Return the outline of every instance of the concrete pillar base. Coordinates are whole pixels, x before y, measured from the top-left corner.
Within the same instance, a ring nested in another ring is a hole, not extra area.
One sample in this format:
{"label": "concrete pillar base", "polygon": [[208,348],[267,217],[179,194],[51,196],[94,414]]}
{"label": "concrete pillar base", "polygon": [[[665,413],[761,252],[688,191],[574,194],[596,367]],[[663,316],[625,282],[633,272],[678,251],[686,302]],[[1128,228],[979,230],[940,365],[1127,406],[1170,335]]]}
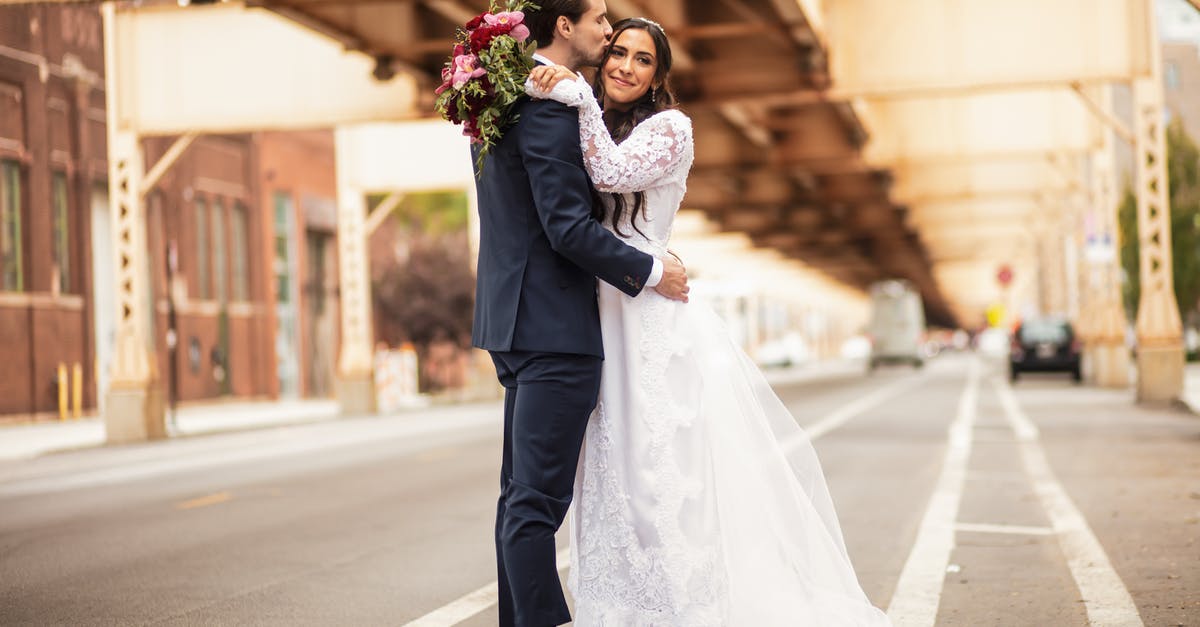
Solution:
{"label": "concrete pillar base", "polygon": [[341,415],[346,416],[366,415],[376,413],[376,397],[373,373],[352,376],[338,375],[335,385],[336,394],[341,410]]}
{"label": "concrete pillar base", "polygon": [[118,444],[163,439],[167,437],[165,417],[164,395],[157,385],[151,385],[146,388],[112,388],[107,392],[104,418],[107,444]]}
{"label": "concrete pillar base", "polygon": [[1183,390],[1185,358],[1182,343],[1171,346],[1163,347],[1139,347],[1137,355],[1138,380],[1137,387],[1137,401],[1147,403],[1172,403],[1179,399]]}
{"label": "concrete pillar base", "polygon": [[1085,343],[1081,353],[1081,371],[1084,382],[1088,384],[1097,384],[1097,349],[1090,343]]}
{"label": "concrete pillar base", "polygon": [[1096,345],[1092,351],[1092,369],[1093,375],[1092,382],[1096,385],[1108,388],[1124,388],[1130,386],[1130,357],[1129,350],[1121,343]]}

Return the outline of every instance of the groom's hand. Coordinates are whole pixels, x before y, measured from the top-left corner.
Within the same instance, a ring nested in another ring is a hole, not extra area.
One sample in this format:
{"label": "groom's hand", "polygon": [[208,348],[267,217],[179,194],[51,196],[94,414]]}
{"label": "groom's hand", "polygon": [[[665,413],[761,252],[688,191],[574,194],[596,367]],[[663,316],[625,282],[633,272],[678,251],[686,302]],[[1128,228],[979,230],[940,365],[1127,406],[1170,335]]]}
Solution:
{"label": "groom's hand", "polygon": [[659,294],[670,299],[688,303],[688,294],[690,290],[687,283],[687,277],[685,268],[676,258],[668,256],[660,259],[663,264],[663,275],[660,281],[654,288]]}

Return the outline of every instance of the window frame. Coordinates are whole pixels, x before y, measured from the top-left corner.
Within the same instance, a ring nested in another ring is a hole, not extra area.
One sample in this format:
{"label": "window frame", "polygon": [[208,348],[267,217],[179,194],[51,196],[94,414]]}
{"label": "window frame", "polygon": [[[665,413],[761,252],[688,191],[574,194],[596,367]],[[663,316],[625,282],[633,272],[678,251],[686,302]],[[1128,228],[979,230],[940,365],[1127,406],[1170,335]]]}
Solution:
{"label": "window frame", "polygon": [[53,259],[59,268],[59,280],[58,289],[60,294],[68,294],[73,293],[72,285],[71,242],[71,231],[70,190],[69,179],[66,173],[60,170],[54,170],[51,174],[51,186],[52,226],[51,230]]}
{"label": "window frame", "polygon": [[249,250],[250,236],[249,211],[245,203],[240,200],[234,200],[231,209],[231,246],[233,263],[232,268],[232,288],[231,299],[235,302],[250,302],[250,267]]}
{"label": "window frame", "polygon": [[198,194],[193,201],[194,221],[196,226],[194,262],[196,266],[195,280],[197,287],[196,300],[210,300],[212,296],[211,273],[211,266],[210,259],[211,253],[210,242],[211,224],[208,218],[209,208],[207,197]]}
{"label": "window frame", "polygon": [[214,197],[210,208],[212,248],[213,299],[223,303],[229,301],[229,285],[228,242],[226,227],[226,208],[223,199],[219,197]]}
{"label": "window frame", "polygon": [[[13,276],[14,285],[9,284],[9,270],[0,265],[0,274],[0,292],[21,293],[25,292],[25,279],[24,274],[26,266],[24,258],[25,251],[24,240],[24,195],[23,191],[24,169],[19,161],[11,159],[0,159],[0,261],[4,256],[3,243],[5,234],[9,229],[9,219],[15,224],[12,245],[14,249],[12,256],[15,269]],[[3,207],[8,207],[8,217]]]}

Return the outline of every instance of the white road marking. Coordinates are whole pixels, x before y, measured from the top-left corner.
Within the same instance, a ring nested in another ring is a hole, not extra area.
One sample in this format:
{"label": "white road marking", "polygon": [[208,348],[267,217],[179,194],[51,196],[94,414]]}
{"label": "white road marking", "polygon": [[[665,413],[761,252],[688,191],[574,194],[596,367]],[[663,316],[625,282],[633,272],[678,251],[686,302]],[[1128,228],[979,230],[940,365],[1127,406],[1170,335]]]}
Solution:
{"label": "white road marking", "polygon": [[1055,532],[1051,527],[1035,526],[1006,525],[969,523],[957,523],[955,527],[956,531],[963,532],[1027,535],[1051,535]]}
{"label": "white road marking", "polygon": [[803,432],[781,443],[785,454],[790,454],[805,441],[805,436],[810,440],[815,440],[843,425],[852,419],[881,404],[887,400],[909,388],[913,387],[924,379],[919,376],[911,376],[894,382],[846,405],[837,409],[810,426],[804,427]]}
{"label": "white road marking", "polygon": [[[498,593],[498,585],[493,582],[463,596],[450,603],[404,625],[403,627],[446,627],[455,625],[476,615],[497,603]],[[562,570],[568,567],[570,562],[570,548],[558,551],[556,565],[558,570]]]}
{"label": "white road marking", "polygon": [[1107,627],[1141,627],[1143,622],[1129,593],[1085,519],[1056,478],[1038,441],[1038,430],[1021,409],[1008,385],[995,379],[993,384],[1004,408],[1006,417],[1021,441],[1020,448],[1023,463],[1055,531],[1069,568],[1084,601],[1090,624]]}
{"label": "white road marking", "polygon": [[969,362],[966,387],[960,400],[956,417],[949,430],[949,440],[942,471],[924,516],[915,542],[901,574],[887,614],[896,627],[921,626],[932,626],[935,622],[946,571],[955,542],[955,525],[966,476],[966,469],[972,446],[972,430],[976,419],[979,382],[979,362],[973,359]]}

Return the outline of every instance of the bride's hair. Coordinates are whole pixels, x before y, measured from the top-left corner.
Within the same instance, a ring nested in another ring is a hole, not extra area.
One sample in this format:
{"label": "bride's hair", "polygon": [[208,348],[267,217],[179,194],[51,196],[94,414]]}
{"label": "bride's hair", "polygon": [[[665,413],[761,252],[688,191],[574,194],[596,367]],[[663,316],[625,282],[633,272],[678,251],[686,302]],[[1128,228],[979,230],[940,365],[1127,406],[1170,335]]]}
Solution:
{"label": "bride's hair", "polygon": [[[654,80],[659,86],[649,90],[637,101],[624,111],[610,110],[604,112],[604,121],[615,142],[619,144],[629,137],[635,127],[646,119],[657,113],[677,106],[677,100],[669,85],[669,74],[672,63],[670,44],[662,27],[655,22],[642,18],[628,18],[614,24],[609,47],[604,56],[595,80],[594,88],[598,101],[603,103],[605,94],[603,79],[603,69],[612,53],[612,43],[617,42],[621,33],[630,29],[639,29],[648,33],[654,42],[657,62]],[[623,194],[610,194],[615,202],[610,221],[618,234],[627,237],[620,229],[620,222],[627,207]],[[634,199],[633,206],[630,210],[630,221],[636,231],[640,232],[635,222],[644,209],[645,199],[643,191],[633,193]],[[603,207],[597,202],[596,213],[603,213]],[[598,215],[598,219],[603,219],[604,215]]]}

